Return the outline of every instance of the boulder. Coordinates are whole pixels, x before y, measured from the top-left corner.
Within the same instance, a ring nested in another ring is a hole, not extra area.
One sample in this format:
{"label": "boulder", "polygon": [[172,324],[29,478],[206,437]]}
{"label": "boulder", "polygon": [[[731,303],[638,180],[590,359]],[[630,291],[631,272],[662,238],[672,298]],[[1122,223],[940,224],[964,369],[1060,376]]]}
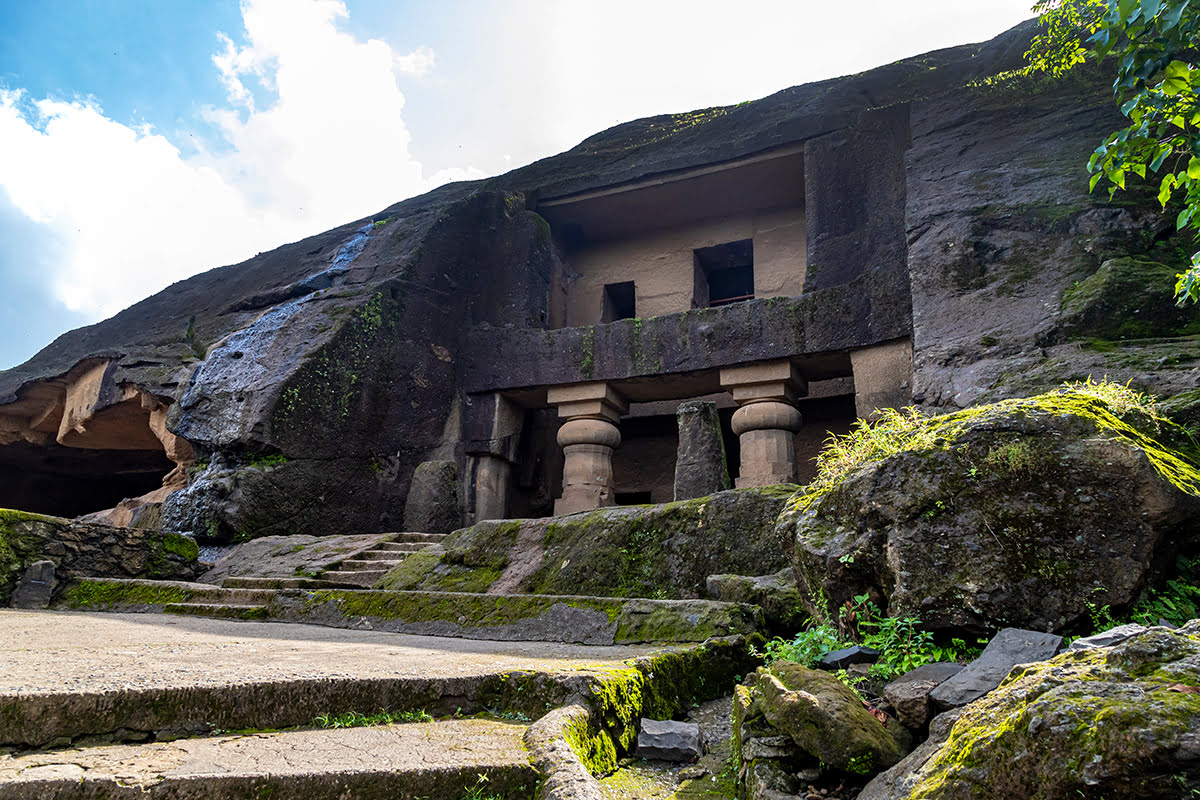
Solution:
{"label": "boulder", "polygon": [[1097,603],[1127,610],[1175,551],[1194,542],[1200,510],[1200,471],[1181,453],[1162,443],[1177,428],[1121,387],[1087,384],[936,417],[895,415],[874,432],[883,445],[864,443],[834,471],[828,469],[790,501],[780,519],[781,534],[795,541],[793,563],[803,598],[826,597],[830,614],[857,595],[870,594],[892,616],[918,616],[927,628],[981,633],[1009,626],[1058,632],[1083,619]]}
{"label": "boulder", "polygon": [[966,705],[996,688],[1016,665],[1042,661],[1058,653],[1062,643],[1062,637],[1040,632],[1015,629],[1004,629],[992,639],[979,657],[964,669],[955,673],[937,686],[930,694],[930,700],[940,710],[946,710]]}
{"label": "boulder", "polygon": [[682,500],[705,496],[731,488],[722,433],[715,402],[693,400],[680,403],[676,412],[678,425],[678,445],[674,483],[674,500]]}
{"label": "boulder", "polygon": [[936,737],[887,774],[878,776],[860,795],[860,800],[905,800],[934,797],[944,800],[990,800],[994,798],[1041,798],[1055,800],[1079,797],[1137,799],[1192,797],[1200,788],[1200,623],[1194,621],[1179,632],[1154,627],[1113,647],[1071,651],[1015,670],[998,690],[961,709],[942,743]]}
{"label": "boulder", "polygon": [[828,673],[787,662],[777,662],[769,668],[760,668],[754,676],[756,689],[760,693],[762,714],[771,727],[788,735],[799,748],[827,767],[859,775],[873,774],[894,764],[905,754],[895,735],[868,711],[860,699],[850,688]]}
{"label": "boulder", "polygon": [[924,665],[911,670],[885,686],[884,691],[884,698],[892,707],[897,718],[909,728],[922,729],[929,720],[931,712],[929,696],[942,682],[955,675],[963,669],[962,665],[951,662],[939,662]]}
{"label": "boulder", "polygon": [[636,755],[641,758],[677,761],[691,761],[703,755],[699,725],[695,723],[666,720],[655,720],[642,718],[637,741]]}

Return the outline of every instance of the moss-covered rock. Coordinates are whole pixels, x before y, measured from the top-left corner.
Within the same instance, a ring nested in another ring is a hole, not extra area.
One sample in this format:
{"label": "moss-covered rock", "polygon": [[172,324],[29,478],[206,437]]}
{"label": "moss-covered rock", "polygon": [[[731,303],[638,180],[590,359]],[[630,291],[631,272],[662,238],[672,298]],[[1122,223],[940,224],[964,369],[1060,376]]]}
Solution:
{"label": "moss-covered rock", "polygon": [[803,595],[815,613],[833,612],[852,597],[866,593],[895,615],[914,615],[936,628],[985,630],[1011,626],[1053,631],[1067,629],[1097,605],[1127,608],[1175,551],[1195,542],[1200,505],[1200,472],[1187,456],[1162,443],[1180,430],[1123,387],[1087,384],[1025,399],[1016,399],[933,418],[897,414],[872,431],[863,431],[827,453],[819,478],[797,495],[781,516],[781,531],[795,540],[794,565]]}
{"label": "moss-covered rock", "polygon": [[759,668],[754,677],[754,688],[765,720],[775,730],[788,735],[801,750],[826,767],[858,775],[872,775],[896,763],[904,754],[895,736],[865,708],[857,694],[833,675],[789,662],[777,662],[769,668]]}
{"label": "moss-covered rock", "polygon": [[1082,280],[1063,294],[1061,324],[1063,332],[1070,338],[1093,337],[1110,340],[1137,339],[1152,337],[1177,336],[1200,333],[1200,310],[1193,306],[1177,306],[1173,294],[1175,279],[1180,267],[1133,257],[1121,257],[1105,261],[1095,273]]}
{"label": "moss-covered rock", "polygon": [[1175,422],[1186,430],[1193,439],[1200,440],[1200,388],[1176,395],[1162,402],[1160,406],[1163,412]]}
{"label": "moss-covered rock", "polygon": [[707,576],[718,573],[761,575],[786,567],[785,541],[774,527],[778,512],[797,487],[781,486],[725,491],[707,497],[659,505],[610,508],[546,520],[488,521],[454,533],[442,543],[443,551],[429,550],[398,565],[376,585],[380,588],[484,591],[502,585],[504,591],[546,594],[587,594],[603,596],[665,598],[694,598],[704,596]]}
{"label": "moss-covered rock", "polygon": [[52,560],[60,588],[71,580],[85,575],[173,580],[193,578],[199,571],[197,544],[192,540],[175,533],[116,527],[9,510],[0,509],[0,605],[7,605],[20,576],[29,565],[40,560]]}
{"label": "moss-covered rock", "polygon": [[963,709],[941,748],[918,754],[867,787],[860,797],[871,800],[1022,798],[1048,800],[1075,798],[1186,798],[1200,793],[1200,755],[1194,742],[1200,726],[1200,623],[1194,622],[1181,631],[1153,628],[1113,648],[1065,653],[1051,660],[1016,668],[998,689]]}

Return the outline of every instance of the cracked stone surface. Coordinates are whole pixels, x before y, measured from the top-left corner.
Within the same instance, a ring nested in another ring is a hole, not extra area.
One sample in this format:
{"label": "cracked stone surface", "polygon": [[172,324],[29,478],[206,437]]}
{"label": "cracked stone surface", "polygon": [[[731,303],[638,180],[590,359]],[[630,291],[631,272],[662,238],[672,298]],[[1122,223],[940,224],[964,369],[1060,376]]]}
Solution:
{"label": "cracked stone surface", "polygon": [[210,798],[241,797],[246,787],[272,785],[286,796],[324,797],[328,790],[355,789],[428,790],[443,783],[469,788],[483,773],[498,784],[525,781],[531,786],[535,778],[521,739],[526,726],[487,720],[465,719],[440,722],[340,729],[279,732],[180,740],[168,743],[95,747],[0,758],[0,785],[5,798],[59,797],[129,796],[174,797],[181,791],[202,790]]}
{"label": "cracked stone surface", "polygon": [[296,624],[248,622],[145,614],[107,614],[0,609],[0,640],[6,643],[4,658],[0,660],[0,695],[109,691],[133,688],[188,687],[294,679],[432,677],[467,677],[520,669],[565,670],[611,664],[670,648],[642,646],[591,646],[533,642],[499,642],[426,637],[382,632],[346,630]]}

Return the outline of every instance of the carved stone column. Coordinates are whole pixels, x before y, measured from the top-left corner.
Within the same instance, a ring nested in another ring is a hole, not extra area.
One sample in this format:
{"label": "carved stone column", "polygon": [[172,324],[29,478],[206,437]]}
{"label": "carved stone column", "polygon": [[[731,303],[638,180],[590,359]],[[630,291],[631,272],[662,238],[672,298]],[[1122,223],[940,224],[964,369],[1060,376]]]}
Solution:
{"label": "carved stone column", "polygon": [[783,359],[721,370],[721,385],[730,390],[740,407],[731,420],[733,432],[739,436],[740,469],[736,484],[738,488],[761,486],[795,481],[795,451],[794,436],[802,424],[801,415],[792,403],[795,396],[805,394],[808,386],[789,361]]}
{"label": "carved stone column", "polygon": [[555,516],[615,505],[612,487],[612,453],[622,440],[616,423],[627,408],[626,400],[604,382],[551,388],[547,394],[549,404],[557,406],[559,416],[566,419],[558,433],[557,439],[564,452],[563,487],[562,495],[555,503]]}

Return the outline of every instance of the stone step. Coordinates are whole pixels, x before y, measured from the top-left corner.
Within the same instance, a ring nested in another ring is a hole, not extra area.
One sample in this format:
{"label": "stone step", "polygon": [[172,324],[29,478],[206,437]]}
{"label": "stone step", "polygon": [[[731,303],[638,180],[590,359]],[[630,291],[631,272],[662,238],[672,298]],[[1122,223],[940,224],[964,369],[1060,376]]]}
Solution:
{"label": "stone step", "polygon": [[[89,611],[162,611],[168,606],[266,606],[265,618],[278,621],[474,639],[562,641],[597,645],[646,642],[698,642],[709,638],[753,633],[762,623],[762,610],[752,605],[703,600],[677,600],[520,594],[512,595],[446,592],[378,590],[371,588],[388,570],[383,569],[331,570],[325,576],[341,584],[353,584],[355,588],[258,590],[224,589],[207,584],[123,579],[81,579],[68,586],[62,596],[61,607]],[[235,617],[237,611],[210,611]],[[362,562],[371,565],[383,565],[387,562]]]}
{"label": "stone step", "polygon": [[268,607],[264,605],[258,605],[223,603],[167,603],[163,609],[163,613],[199,616],[228,619],[255,620],[262,620],[268,618]]}
{"label": "stone step", "polygon": [[[344,560],[337,565],[337,572],[378,571],[381,576],[393,567],[401,563],[405,559],[392,557],[377,559],[357,558]],[[328,577],[334,571],[328,571],[321,574]]]}
{"label": "stone step", "polygon": [[424,543],[429,544],[438,543],[444,540],[449,534],[433,533],[409,532],[400,532],[393,535],[389,541],[382,542],[375,547],[392,544],[413,543]]}
{"label": "stone step", "polygon": [[292,731],[191,739],[135,745],[112,745],[17,756],[0,761],[0,795],[9,800],[96,800],[121,797],[238,800],[249,797],[296,798],[319,800],[353,797],[410,797],[459,798],[477,789],[499,800],[523,800],[532,796],[537,777],[521,740],[527,726],[486,720],[467,719],[438,722],[323,730]]}
{"label": "stone step", "polygon": [[[359,553],[355,556],[353,560],[358,561],[393,561],[398,562],[402,560],[402,557],[419,551],[425,548],[425,546],[417,545],[406,545],[407,549],[385,550],[370,550]],[[347,562],[343,561],[343,565]]]}
{"label": "stone step", "polygon": [[379,542],[379,544],[366,551],[359,553],[360,557],[366,553],[419,553],[427,547],[433,546],[433,542]]}
{"label": "stone step", "polygon": [[[588,681],[607,681],[634,658],[664,651],[661,647],[594,647],[556,643],[472,641],[402,635],[372,630],[157,614],[91,614],[0,609],[0,642],[21,642],[0,657],[0,764],[6,764],[5,748],[58,748],[122,742],[159,742],[223,730],[311,728],[319,715],[371,714],[387,708],[395,713],[423,711],[438,717],[500,709],[536,718],[546,711],[547,705],[577,692],[592,696]],[[722,644],[710,657],[724,659],[734,649]],[[663,659],[682,658],[684,651],[670,647]],[[706,662],[708,649],[689,651]],[[647,663],[646,672],[661,673],[663,669]],[[292,590],[300,603],[305,592]]]}
{"label": "stone step", "polygon": [[276,578],[254,577],[226,577],[220,584],[222,588],[231,589],[260,589],[269,590],[292,589],[320,589],[345,588],[345,585],[330,581],[312,578]]}
{"label": "stone step", "polygon": [[345,569],[328,570],[322,573],[324,579],[346,584],[351,584],[358,587],[371,587],[389,571],[386,567],[379,569],[359,569],[355,570]]}

